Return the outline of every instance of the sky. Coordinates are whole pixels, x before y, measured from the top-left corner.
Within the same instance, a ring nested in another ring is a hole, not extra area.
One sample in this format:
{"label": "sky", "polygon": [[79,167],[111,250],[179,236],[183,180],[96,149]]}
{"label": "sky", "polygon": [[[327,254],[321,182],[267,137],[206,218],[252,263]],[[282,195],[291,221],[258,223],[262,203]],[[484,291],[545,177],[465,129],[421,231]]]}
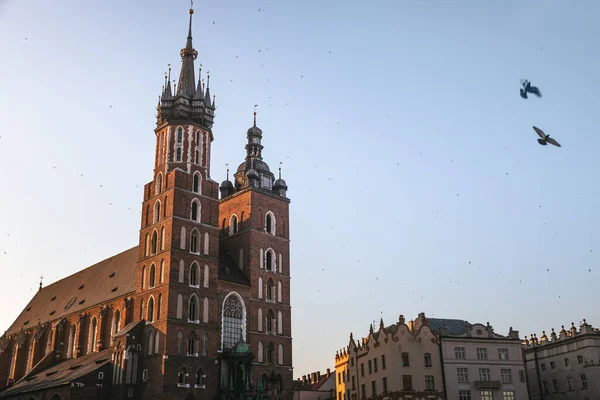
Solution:
{"label": "sky", "polygon": [[[511,327],[527,335],[583,320],[600,327],[600,313],[593,298],[600,275],[600,214],[598,109],[600,37],[600,2],[547,0],[465,1],[454,0],[342,1],[196,0],[193,30],[194,44],[216,100],[211,179],[225,180],[225,163],[236,166],[244,159],[245,132],[251,126],[254,103],[263,134],[264,158],[275,171],[280,161],[289,187],[292,285],[291,290],[294,376],[334,367],[335,351],[347,345],[350,332],[357,338],[366,337],[371,321],[395,323],[401,313],[410,321],[423,311],[429,317],[462,319],[490,324],[502,335]],[[173,65],[172,79],[177,79],[180,63],[179,50],[186,44],[188,1],[37,1],[0,0],[0,117],[3,125],[0,131],[0,331],[6,330],[37,290],[41,274],[45,285],[138,244],[143,185],[152,179],[155,109],[167,64]],[[543,98],[519,98],[520,79],[525,78],[541,89]],[[534,124],[559,141],[563,147],[538,145]]]}

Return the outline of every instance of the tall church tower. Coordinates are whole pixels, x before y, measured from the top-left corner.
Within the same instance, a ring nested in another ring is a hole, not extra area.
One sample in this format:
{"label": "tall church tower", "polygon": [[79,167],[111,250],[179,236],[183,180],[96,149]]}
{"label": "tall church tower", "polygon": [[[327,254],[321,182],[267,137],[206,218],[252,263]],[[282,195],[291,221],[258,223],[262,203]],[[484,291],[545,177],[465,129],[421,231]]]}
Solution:
{"label": "tall church tower", "polygon": [[279,176],[277,180],[262,157],[262,131],[255,124],[247,131],[246,158],[234,175],[234,183],[227,178],[220,186],[210,178],[210,159],[215,105],[209,89],[209,75],[204,86],[201,77],[196,81],[194,62],[198,55],[192,44],[192,9],[186,45],[181,51],[182,63],[178,83],[172,87],[169,70],[157,108],[156,141],[153,180],[145,185],[134,301],[128,310],[128,320],[144,321],[140,366],[143,384],[141,394],[143,399],[240,398],[292,399],[292,359],[289,250],[289,202],[286,183]]}

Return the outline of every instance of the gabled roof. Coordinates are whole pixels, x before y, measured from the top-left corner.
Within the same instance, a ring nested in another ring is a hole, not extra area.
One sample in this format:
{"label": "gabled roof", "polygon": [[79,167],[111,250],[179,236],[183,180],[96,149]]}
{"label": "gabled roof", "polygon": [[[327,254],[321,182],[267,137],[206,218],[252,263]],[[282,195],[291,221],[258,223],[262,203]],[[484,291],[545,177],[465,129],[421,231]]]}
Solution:
{"label": "gabled roof", "polygon": [[5,391],[0,393],[0,398],[9,397],[14,394],[20,394],[69,384],[75,380],[92,373],[111,361],[111,353],[110,349],[106,349],[99,352],[93,352],[81,357],[68,359],[36,374],[20,381],[10,388]]}
{"label": "gabled roof", "polygon": [[8,335],[19,332],[22,327],[26,329],[37,325],[39,321],[43,324],[80,311],[90,307],[122,296],[135,290],[135,273],[138,256],[138,248],[137,246],[100,262],[76,273],[51,284],[39,290],[7,331]]}
{"label": "gabled roof", "polygon": [[219,271],[218,276],[220,280],[222,280],[244,285],[250,286],[252,284],[250,282],[243,273],[238,266],[231,255],[220,245],[219,260]]}

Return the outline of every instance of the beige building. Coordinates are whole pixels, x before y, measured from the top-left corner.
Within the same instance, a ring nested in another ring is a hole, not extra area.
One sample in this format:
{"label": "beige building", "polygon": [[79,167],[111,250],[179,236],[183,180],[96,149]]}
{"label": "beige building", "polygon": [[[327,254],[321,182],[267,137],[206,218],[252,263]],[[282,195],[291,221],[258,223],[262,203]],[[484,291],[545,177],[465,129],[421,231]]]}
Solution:
{"label": "beige building", "polygon": [[443,390],[442,369],[437,336],[428,325],[424,314],[420,314],[416,321],[407,323],[401,314],[399,321],[391,326],[385,327],[382,319],[378,331],[371,326],[368,336],[356,342],[351,332],[349,343],[346,347],[336,353],[335,359],[336,387],[337,400],[361,400],[377,398],[383,400],[397,400],[444,399]]}
{"label": "beige building", "polygon": [[578,331],[573,323],[568,331],[563,327],[557,335],[553,328],[549,338],[544,332],[539,340],[535,334],[526,340],[523,346],[529,390],[531,400],[553,400],[557,399],[600,400],[600,331],[592,327],[583,320]]}
{"label": "beige building", "polygon": [[299,378],[293,382],[293,400],[336,400],[336,387],[335,374],[331,373],[329,367],[326,374],[321,375],[320,371],[313,372],[307,375],[303,375],[301,379]]}
{"label": "beige building", "polygon": [[528,399],[527,387],[525,379],[523,358],[519,333],[511,328],[507,336],[497,334],[489,324],[471,324],[466,321],[454,319],[442,319],[430,318],[426,320],[430,327],[439,335],[442,355],[446,397],[447,400],[524,400]]}

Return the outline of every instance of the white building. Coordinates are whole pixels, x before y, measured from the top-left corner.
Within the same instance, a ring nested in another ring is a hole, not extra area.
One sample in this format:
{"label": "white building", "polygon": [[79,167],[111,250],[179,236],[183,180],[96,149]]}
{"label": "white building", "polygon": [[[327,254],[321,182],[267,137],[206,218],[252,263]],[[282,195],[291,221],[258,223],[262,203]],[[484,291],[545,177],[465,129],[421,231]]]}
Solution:
{"label": "white building", "polygon": [[508,335],[504,336],[494,333],[492,326],[480,324],[471,324],[464,320],[427,318],[427,323],[434,331],[440,335],[440,341],[446,400],[528,400],[528,394],[525,376],[522,349],[522,341],[519,337],[518,331],[514,331],[510,328]]}
{"label": "white building", "polygon": [[552,400],[556,399],[567,400],[600,400],[600,331],[591,327],[584,319],[578,331],[573,322],[569,331],[564,330],[564,325],[558,335],[552,330],[549,338],[543,333],[539,340],[534,334],[529,339],[525,339],[523,350],[525,357],[527,378],[531,400]]}

